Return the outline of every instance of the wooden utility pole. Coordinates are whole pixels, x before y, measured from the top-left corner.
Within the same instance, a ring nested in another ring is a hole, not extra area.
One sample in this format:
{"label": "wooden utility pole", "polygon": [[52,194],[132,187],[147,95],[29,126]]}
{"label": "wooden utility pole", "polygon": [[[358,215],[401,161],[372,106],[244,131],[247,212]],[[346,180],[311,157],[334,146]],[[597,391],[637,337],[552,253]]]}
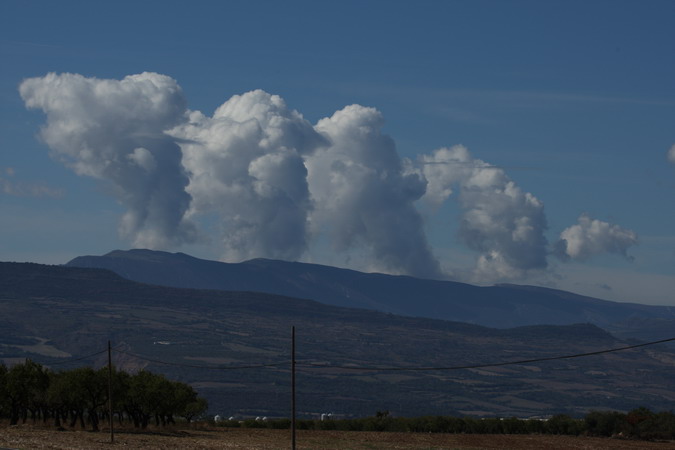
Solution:
{"label": "wooden utility pole", "polygon": [[111,348],[111,344],[109,340],[108,343],[108,391],[109,397],[108,401],[109,411],[110,440],[111,443],[114,443],[113,413],[113,409],[112,404],[113,404],[112,393],[112,382],[113,372],[112,367]]}
{"label": "wooden utility pole", "polygon": [[292,450],[296,450],[296,377],[295,368],[296,364],[295,355],[295,326],[292,326],[292,334],[291,357],[291,391],[292,415],[291,420],[292,438]]}

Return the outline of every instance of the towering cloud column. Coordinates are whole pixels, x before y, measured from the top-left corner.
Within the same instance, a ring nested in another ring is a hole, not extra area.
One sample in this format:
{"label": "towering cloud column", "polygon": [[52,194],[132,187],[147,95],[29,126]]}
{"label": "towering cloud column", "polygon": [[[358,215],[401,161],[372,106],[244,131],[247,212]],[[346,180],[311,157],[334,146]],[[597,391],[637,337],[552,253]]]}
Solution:
{"label": "towering cloud column", "polygon": [[478,159],[473,159],[465,146],[457,146],[450,148],[442,148],[420,158],[423,172],[429,183],[425,199],[437,206],[453,194],[453,188],[459,189],[459,202],[463,210],[459,231],[459,238],[470,248],[480,252],[474,275],[475,281],[491,281],[523,277],[528,270],[547,268],[547,243],[544,233],[547,227],[543,203],[530,193],[522,191],[500,168],[492,166]]}
{"label": "towering cloud column", "polygon": [[440,268],[427,243],[422,220],[413,203],[424,194],[426,182],[419,174],[406,172],[395,148],[393,140],[380,132],[383,122],[382,116],[376,109],[353,105],[338,111],[330,117],[320,120],[315,127],[331,144],[306,158],[309,175],[309,184],[316,206],[312,219],[314,226],[328,230],[336,250],[343,251],[359,246],[368,250],[372,256],[372,269],[429,277],[441,277]]}
{"label": "towering cloud column", "polygon": [[170,131],[171,135],[180,139],[184,154],[183,162],[190,175],[190,183],[187,189],[194,199],[190,214],[210,215],[215,214],[220,227],[224,248],[223,259],[233,261],[256,257],[265,257],[292,260],[298,259],[308,247],[308,216],[312,208],[303,158],[326,142],[299,113],[288,109],[281,97],[259,90],[233,97],[217,109],[211,118],[197,112],[191,113],[188,123],[179,126]]}
{"label": "towering cloud column", "polygon": [[[564,230],[551,251],[544,234],[547,226],[543,203],[532,194],[521,189],[500,169],[472,156],[464,146],[441,148],[414,161],[400,159],[393,140],[381,132],[384,117],[375,109],[353,104],[312,125],[278,96],[258,90],[231,97],[209,117],[200,112],[188,110],[181,89],[173,78],[155,73],[144,73],[115,80],[88,78],[73,73],[26,79],[19,88],[27,107],[44,110],[48,119],[40,134],[55,157],[77,173],[108,182],[118,201],[126,208],[119,227],[121,235],[138,247],[170,249],[217,234],[222,241],[222,260],[235,261],[258,257],[295,260],[307,257],[321,261],[324,255],[312,249],[312,243],[328,241],[348,259],[356,253],[371,270],[433,278],[445,277],[427,241],[423,220],[415,204],[420,199],[438,208],[455,193],[461,210],[458,240],[478,253],[476,267],[464,280],[484,283],[525,278],[530,272],[547,268],[547,256],[552,252],[564,261],[585,260],[599,253],[615,253],[628,257],[627,249],[638,242],[635,232],[582,215],[576,224]],[[18,195],[29,189],[0,176],[0,189]],[[675,146],[666,153],[669,161],[675,163]]]}
{"label": "towering cloud column", "polygon": [[118,201],[127,209],[119,227],[122,236],[131,240],[137,247],[166,248],[195,239],[195,227],[183,217],[190,204],[190,197],[185,190],[188,180],[181,164],[181,151],[173,139],[162,133],[183,120],[186,104],[180,87],[169,77],[153,73],[144,73],[125,77],[122,81],[88,78],[75,74],[52,74],[43,77],[27,79],[20,85],[20,94],[29,108],[39,108],[47,114],[47,125],[42,129],[41,136],[51,149],[54,156],[79,174],[94,177],[111,183]]}

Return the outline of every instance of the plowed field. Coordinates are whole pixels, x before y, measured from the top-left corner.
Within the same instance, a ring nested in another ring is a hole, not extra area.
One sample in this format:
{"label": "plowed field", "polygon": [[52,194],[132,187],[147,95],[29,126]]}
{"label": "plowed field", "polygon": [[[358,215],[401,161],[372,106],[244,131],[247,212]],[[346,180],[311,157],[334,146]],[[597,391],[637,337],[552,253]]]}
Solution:
{"label": "plowed field", "polygon": [[[115,433],[115,443],[111,445],[109,432],[67,431],[58,431],[48,428],[25,425],[12,427],[0,426],[0,447],[19,449],[103,449],[122,448],[145,449],[277,449],[290,448],[290,432],[286,430],[206,428],[201,429],[179,428],[140,432],[129,430],[121,430]],[[466,435],[442,434],[317,431],[302,431],[297,432],[297,449],[510,449],[545,449],[549,450],[566,449],[610,449],[614,450],[629,449],[675,449],[675,442],[651,442],[583,437],[531,435]]]}

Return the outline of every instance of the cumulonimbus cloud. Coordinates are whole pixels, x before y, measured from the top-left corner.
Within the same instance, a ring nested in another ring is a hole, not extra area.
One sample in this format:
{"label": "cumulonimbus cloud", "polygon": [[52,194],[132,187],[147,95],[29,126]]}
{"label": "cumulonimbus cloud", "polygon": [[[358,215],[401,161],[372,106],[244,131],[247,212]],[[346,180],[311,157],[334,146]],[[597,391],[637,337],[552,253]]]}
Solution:
{"label": "cumulonimbus cloud", "polygon": [[120,233],[139,247],[166,248],[193,240],[197,229],[185,217],[191,198],[185,190],[188,180],[181,163],[182,155],[180,147],[164,131],[183,121],[186,105],[182,91],[176,82],[169,77],[153,73],[145,73],[128,76],[121,80],[106,80],[86,77],[76,74],[49,74],[43,77],[26,79],[20,85],[20,93],[28,108],[42,109],[47,114],[47,125],[41,130],[41,137],[51,149],[53,155],[77,173],[107,181],[112,184],[117,200],[128,209],[120,223]]}
{"label": "cumulonimbus cloud", "polygon": [[[313,242],[329,242],[335,251],[348,255],[353,251],[366,258],[369,269],[432,278],[445,277],[428,242],[422,217],[416,206],[420,200],[438,209],[454,195],[462,211],[458,234],[460,241],[478,253],[471,280],[482,282],[513,279],[547,268],[548,245],[544,233],[548,229],[542,201],[517,186],[504,170],[473,157],[464,146],[441,148],[416,160],[400,159],[393,139],[382,132],[384,117],[376,109],[351,104],[312,125],[278,96],[259,90],[231,97],[210,116],[188,109],[182,90],[173,78],[155,73],[144,73],[117,80],[92,79],[75,74],[54,74],[23,80],[19,89],[27,107],[43,110],[48,119],[40,134],[55,157],[77,173],[110,183],[119,202],[127,209],[120,222],[120,234],[138,247],[170,249],[212,234],[211,224],[217,223],[223,260],[236,261],[256,257],[296,260],[312,255]],[[628,230],[583,216],[577,224],[565,230],[555,248],[559,256],[580,261],[602,251],[622,254],[637,238]],[[673,161],[675,149],[668,154]]]}
{"label": "cumulonimbus cloud", "polygon": [[560,238],[555,245],[555,254],[563,260],[572,260],[585,261],[596,255],[604,253],[611,253],[618,254],[630,260],[632,259],[627,252],[628,248],[638,243],[638,236],[634,231],[612,224],[592,218],[588,214],[583,214],[578,218],[578,223],[567,228],[560,234]]}
{"label": "cumulonimbus cloud", "polygon": [[172,129],[169,133],[180,140],[183,151],[183,163],[190,177],[187,189],[193,199],[190,214],[216,214],[220,221],[225,260],[236,261],[253,257],[265,257],[296,260],[307,250],[309,212],[312,208],[303,158],[327,142],[297,111],[289,110],[281,97],[257,90],[232,98],[219,107],[211,118],[199,112],[191,113],[187,122]]}
{"label": "cumulonimbus cloud", "polygon": [[506,174],[504,170],[472,157],[465,147],[460,145],[450,148],[442,148],[421,157],[422,171],[428,182],[428,188],[424,198],[435,205],[442,203],[457,189],[462,212],[459,234],[459,239],[470,248],[480,253],[473,277],[477,281],[522,278],[529,270],[540,270],[547,267],[547,241],[544,235],[547,225],[543,203],[533,195],[520,189]]}
{"label": "cumulonimbus cloud", "polygon": [[345,251],[355,246],[364,246],[370,250],[374,260],[373,268],[389,272],[428,277],[441,277],[440,265],[431,251],[424,232],[422,218],[413,203],[424,194],[426,181],[416,173],[408,173],[396,150],[392,139],[381,133],[384,118],[377,110],[357,105],[351,105],[318,122],[315,129],[324,136],[330,144],[307,157],[306,162],[309,174],[309,182],[316,209],[313,215],[313,226],[328,229],[336,249]]}

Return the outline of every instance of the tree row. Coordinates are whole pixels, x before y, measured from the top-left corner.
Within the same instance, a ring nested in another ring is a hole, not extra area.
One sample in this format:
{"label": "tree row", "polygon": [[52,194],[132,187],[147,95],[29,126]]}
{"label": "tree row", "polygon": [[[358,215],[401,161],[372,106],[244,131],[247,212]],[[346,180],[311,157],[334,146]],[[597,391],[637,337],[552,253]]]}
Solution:
{"label": "tree row", "polygon": [[[109,371],[107,367],[97,370],[85,367],[64,371],[53,371],[28,359],[23,363],[14,365],[10,368],[0,364],[0,417],[8,418],[12,425],[29,420],[46,422],[52,420],[56,427],[68,426],[86,428],[87,424],[95,431],[99,430],[99,424],[110,419],[109,396]],[[143,370],[133,374],[113,369],[111,383],[113,418],[121,424],[126,421],[132,422],[135,427],[145,428],[153,420],[157,425],[171,423],[178,417],[190,421],[207,411],[207,401],[198,396],[195,390],[185,383],[168,380],[162,375]]]}

